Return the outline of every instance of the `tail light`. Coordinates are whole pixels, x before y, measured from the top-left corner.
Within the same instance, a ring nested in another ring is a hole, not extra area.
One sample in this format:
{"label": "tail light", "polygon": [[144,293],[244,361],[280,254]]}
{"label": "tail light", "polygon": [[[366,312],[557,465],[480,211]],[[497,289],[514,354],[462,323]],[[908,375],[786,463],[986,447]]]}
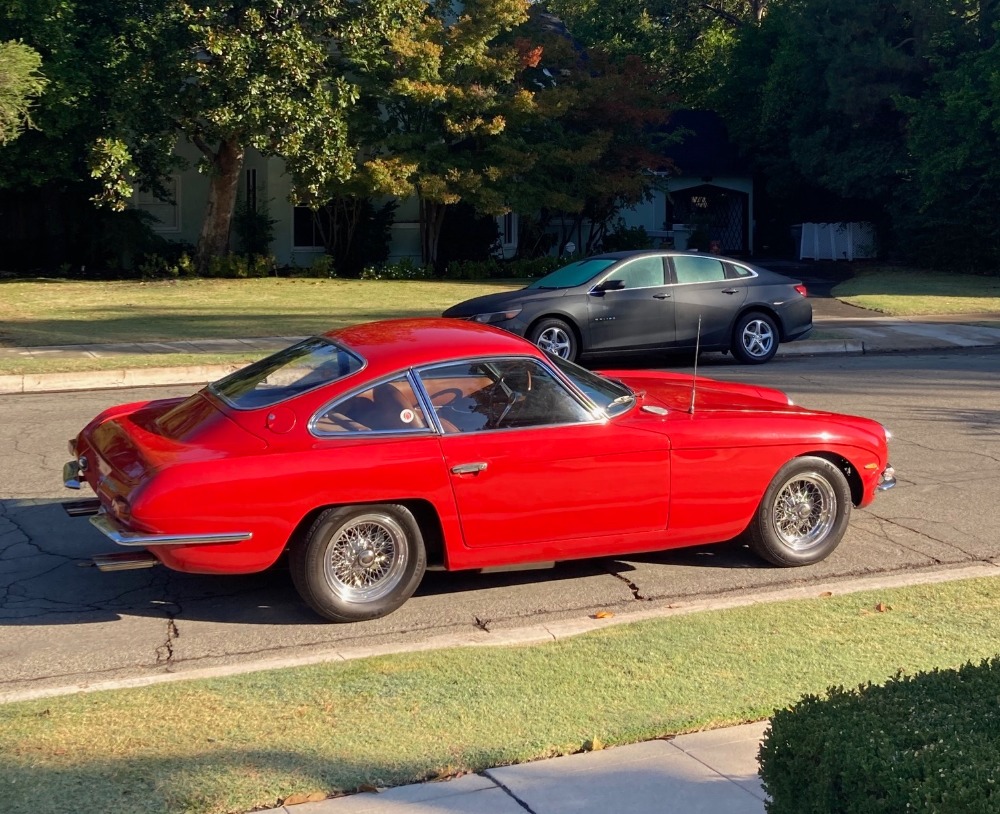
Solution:
{"label": "tail light", "polygon": [[801,283],[794,286],[795,290],[804,297],[808,297],[807,287]]}

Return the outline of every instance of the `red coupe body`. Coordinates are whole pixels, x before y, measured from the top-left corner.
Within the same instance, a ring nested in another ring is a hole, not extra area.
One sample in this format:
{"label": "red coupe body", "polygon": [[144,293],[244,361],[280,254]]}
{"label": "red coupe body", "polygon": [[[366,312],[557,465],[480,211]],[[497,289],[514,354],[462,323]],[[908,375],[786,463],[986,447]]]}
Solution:
{"label": "red coupe body", "polygon": [[[794,407],[780,391],[662,372],[613,371],[597,376],[549,355],[508,332],[461,321],[427,319],[372,323],[330,332],[263,360],[186,398],[121,405],[98,415],[72,443],[77,460],[68,464],[68,486],[86,480],[96,493],[94,522],[108,536],[146,561],[193,573],[234,574],[266,570],[287,548],[307,547],[331,509],[378,507],[404,512],[421,549],[407,549],[422,574],[424,564],[458,570],[641,552],[726,541],[767,520],[761,509],[783,468],[796,461],[825,461],[835,470],[833,502],[863,506],[893,483],[884,428],[873,420]],[[330,570],[328,549],[300,569],[328,569],[324,584],[372,587],[356,574],[380,556],[367,521],[344,543],[353,558],[347,578]],[[330,618],[368,618],[394,609],[403,599],[361,614],[330,612]],[[405,546],[392,523],[384,523],[390,548]],[[360,607],[368,596],[347,592],[348,599]]]}

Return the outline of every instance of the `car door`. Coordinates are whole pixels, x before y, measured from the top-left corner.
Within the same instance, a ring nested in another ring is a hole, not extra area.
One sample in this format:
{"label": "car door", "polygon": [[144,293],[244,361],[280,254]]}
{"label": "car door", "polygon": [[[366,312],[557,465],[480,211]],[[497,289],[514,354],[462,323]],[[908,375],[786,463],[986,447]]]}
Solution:
{"label": "car door", "polygon": [[747,284],[745,280],[727,278],[725,263],[718,258],[708,255],[674,255],[669,259],[674,283],[671,287],[674,311],[675,343],[677,347],[695,347],[698,335],[698,322],[701,317],[700,345],[707,347],[728,345],[731,326],[747,295]]}
{"label": "car door", "polygon": [[441,448],[454,493],[465,543],[471,547],[525,545],[647,532],[666,529],[669,500],[669,441],[662,435],[624,426],[596,415],[547,367],[535,359],[511,358],[463,362],[417,371],[442,430]]}
{"label": "car door", "polygon": [[660,255],[645,255],[624,262],[614,267],[589,294],[588,307],[591,330],[590,350],[653,349],[671,344],[674,339],[673,314],[674,305],[671,296],[671,287],[666,284],[665,257]]}

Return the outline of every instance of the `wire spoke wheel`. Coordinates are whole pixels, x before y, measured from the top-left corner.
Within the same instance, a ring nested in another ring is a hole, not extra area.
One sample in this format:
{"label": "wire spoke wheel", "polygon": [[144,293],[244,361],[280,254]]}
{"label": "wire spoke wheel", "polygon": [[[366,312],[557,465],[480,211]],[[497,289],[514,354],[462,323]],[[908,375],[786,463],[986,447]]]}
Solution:
{"label": "wire spoke wheel", "polygon": [[379,600],[394,589],[405,570],[407,558],[404,531],[393,519],[383,515],[363,515],[342,527],[329,546],[325,569],[325,576],[332,590],[347,602],[367,602]]}
{"label": "wire spoke wheel", "polygon": [[783,542],[791,548],[800,551],[805,550],[823,541],[834,525],[837,509],[837,497],[830,483],[826,480],[815,475],[803,474],[790,479],[779,489],[773,508],[773,518],[776,531]]}

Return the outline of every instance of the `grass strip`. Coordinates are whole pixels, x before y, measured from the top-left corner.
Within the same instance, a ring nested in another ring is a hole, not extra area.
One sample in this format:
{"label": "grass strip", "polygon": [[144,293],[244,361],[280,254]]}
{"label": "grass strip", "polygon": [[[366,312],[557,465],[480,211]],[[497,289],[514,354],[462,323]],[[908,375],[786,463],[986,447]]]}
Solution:
{"label": "grass strip", "polygon": [[17,347],[89,343],[311,335],[353,323],[407,316],[438,316],[446,307],[473,296],[514,288],[516,284],[451,281],[377,281],[293,278],[267,278],[243,280],[196,279],[158,282],[34,280],[0,281],[0,344]]}
{"label": "grass strip", "polygon": [[43,814],[68,811],[235,812],[270,806],[295,793],[336,793],[368,786],[394,785],[578,751],[591,738],[612,745],[766,718],[806,693],[821,693],[829,686],[879,682],[896,673],[958,666],[1000,653],[1000,579],[982,579],[753,606],[625,625],[546,645],[426,652],[11,704],[0,707],[0,791],[8,814]]}
{"label": "grass strip", "polygon": [[244,365],[268,355],[268,351],[251,351],[244,353],[193,353],[119,354],[97,358],[82,356],[78,358],[54,357],[40,357],[36,358],[21,356],[14,358],[0,356],[0,375],[30,375],[52,373],[85,372],[115,370],[216,365]]}
{"label": "grass strip", "polygon": [[860,272],[853,278],[835,287],[832,295],[845,302],[866,309],[900,317],[930,315],[992,314],[1000,317],[1000,276],[938,272],[894,267],[875,267]]}

